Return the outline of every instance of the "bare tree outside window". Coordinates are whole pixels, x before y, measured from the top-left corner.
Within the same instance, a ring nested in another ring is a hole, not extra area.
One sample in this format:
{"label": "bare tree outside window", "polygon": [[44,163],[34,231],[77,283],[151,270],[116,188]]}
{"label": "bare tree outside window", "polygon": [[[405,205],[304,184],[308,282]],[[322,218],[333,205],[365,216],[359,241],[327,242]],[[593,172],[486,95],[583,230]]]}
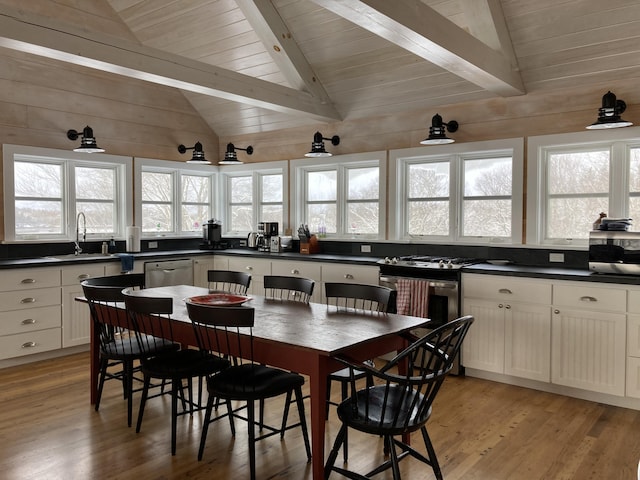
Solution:
{"label": "bare tree outside window", "polygon": [[347,194],[347,218],[346,220],[349,231],[352,235],[361,234],[377,234],[379,229],[379,196],[380,192],[379,177],[379,167],[368,167],[366,168],[349,168],[347,177],[348,181]]}
{"label": "bare tree outside window", "polygon": [[141,180],[142,188],[142,231],[145,233],[151,233],[155,234],[172,232],[174,230],[173,225],[173,173],[164,173],[143,171]]}
{"label": "bare tree outside window", "polygon": [[443,162],[409,163],[406,167],[407,208],[406,217],[406,224],[407,234],[416,236],[437,235],[445,236],[449,234],[449,215],[450,205],[449,201],[450,175],[450,164],[448,160]]}
{"label": "bare tree outside window", "polygon": [[188,175],[181,175],[181,182],[182,191],[181,202],[181,228],[182,232],[200,232],[203,224],[211,217],[210,199],[211,197],[210,184],[211,186],[210,178],[206,176]]}
{"label": "bare tree outside window", "polygon": [[63,169],[61,164],[14,161],[15,235],[60,234],[64,233],[63,190]]}
{"label": "bare tree outside window", "polygon": [[255,229],[253,218],[253,180],[251,175],[246,176],[230,176],[228,179],[228,189],[230,201],[230,223],[228,230],[234,232],[247,232]]}
{"label": "bare tree outside window", "polygon": [[326,171],[313,171],[307,172],[307,208],[306,217],[311,230],[317,231],[322,227],[326,228],[326,233],[334,234],[337,233],[337,170],[328,170]]}
{"label": "bare tree outside window", "polygon": [[272,222],[277,222],[282,229],[284,219],[283,194],[283,174],[266,174],[260,175],[261,185],[261,194],[260,209],[261,215],[259,221]]}

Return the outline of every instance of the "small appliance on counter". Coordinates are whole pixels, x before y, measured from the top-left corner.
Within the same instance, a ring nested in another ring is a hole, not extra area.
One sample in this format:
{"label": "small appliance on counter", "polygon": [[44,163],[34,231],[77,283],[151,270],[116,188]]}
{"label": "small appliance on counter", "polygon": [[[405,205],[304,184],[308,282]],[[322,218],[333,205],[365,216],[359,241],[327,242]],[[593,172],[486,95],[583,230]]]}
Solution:
{"label": "small appliance on counter", "polygon": [[604,274],[635,275],[640,275],[640,232],[608,230],[600,230],[596,231],[591,231],[589,235],[589,269],[593,272]]}
{"label": "small appliance on counter", "polygon": [[205,223],[203,225],[203,242],[200,247],[202,249],[225,249],[227,246],[227,244],[221,240],[221,222],[214,219],[210,219]]}
{"label": "small appliance on counter", "polygon": [[274,250],[272,250],[271,237],[277,237],[279,232],[279,224],[276,222],[259,222],[258,226],[257,245],[258,250],[264,252],[270,252]]}

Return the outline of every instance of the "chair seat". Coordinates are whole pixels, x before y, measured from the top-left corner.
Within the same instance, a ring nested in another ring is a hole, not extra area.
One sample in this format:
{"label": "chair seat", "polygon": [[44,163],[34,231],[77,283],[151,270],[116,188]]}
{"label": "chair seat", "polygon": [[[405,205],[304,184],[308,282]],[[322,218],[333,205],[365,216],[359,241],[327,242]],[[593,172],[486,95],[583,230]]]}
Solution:
{"label": "chair seat", "polygon": [[[119,338],[109,343],[105,343],[101,345],[101,355],[109,358],[113,360],[127,360],[133,358],[139,359],[148,355],[141,350],[138,342],[134,336],[125,337]],[[156,339],[154,342],[158,353],[178,350],[180,348],[178,344],[162,339]]]}
{"label": "chair seat", "polygon": [[244,364],[231,367],[210,378],[208,382],[209,394],[232,400],[249,400],[274,397],[285,393],[304,384],[304,379],[301,375],[262,365],[250,364]]}
{"label": "chair seat", "polygon": [[[369,388],[368,392],[362,391],[357,392],[357,408],[353,408],[354,400],[350,398],[344,401],[339,405],[337,410],[340,420],[350,427],[363,432],[378,435],[398,435],[411,432],[420,429],[431,415],[431,408],[424,414],[419,416],[415,405],[420,405],[424,395],[412,390],[408,392],[403,388],[399,386],[388,387],[382,385]],[[386,410],[386,416],[382,416]]]}
{"label": "chair seat", "polygon": [[229,367],[229,361],[203,351],[192,349],[184,349],[173,352],[162,354],[146,359],[142,359],[141,365],[141,369],[144,374],[155,378],[164,379],[177,379],[203,376]]}

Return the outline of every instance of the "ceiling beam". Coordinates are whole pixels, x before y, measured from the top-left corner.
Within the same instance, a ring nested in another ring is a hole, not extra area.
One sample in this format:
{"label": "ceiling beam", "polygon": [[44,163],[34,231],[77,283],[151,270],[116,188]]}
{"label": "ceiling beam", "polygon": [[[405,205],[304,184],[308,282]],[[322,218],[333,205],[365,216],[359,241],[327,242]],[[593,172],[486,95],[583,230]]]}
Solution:
{"label": "ceiling beam", "polygon": [[389,41],[450,72],[484,89],[501,96],[512,96],[525,94],[525,89],[520,75],[508,57],[496,51],[426,5],[418,1],[410,0],[310,0],[314,3]]}
{"label": "ceiling beam", "polygon": [[237,4],[253,29],[282,73],[293,88],[309,92],[312,96],[330,104],[331,100],[299,47],[285,23],[270,0],[237,0]]}
{"label": "ceiling beam", "polygon": [[154,49],[134,44],[96,32],[92,32],[32,14],[27,14],[2,6],[0,10],[0,47],[7,48],[167,86],[289,114],[303,115],[323,122],[341,120],[340,115],[331,104],[304,92]]}

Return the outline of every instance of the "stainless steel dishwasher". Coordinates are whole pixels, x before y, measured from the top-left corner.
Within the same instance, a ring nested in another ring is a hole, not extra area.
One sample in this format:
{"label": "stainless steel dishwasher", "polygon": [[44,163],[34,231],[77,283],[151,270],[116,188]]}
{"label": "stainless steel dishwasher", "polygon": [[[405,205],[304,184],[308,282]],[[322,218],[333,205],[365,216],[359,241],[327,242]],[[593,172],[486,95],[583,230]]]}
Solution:
{"label": "stainless steel dishwasher", "polygon": [[194,280],[193,263],[192,259],[176,259],[174,260],[167,260],[147,262],[144,263],[145,283],[146,288],[176,285],[193,285]]}

